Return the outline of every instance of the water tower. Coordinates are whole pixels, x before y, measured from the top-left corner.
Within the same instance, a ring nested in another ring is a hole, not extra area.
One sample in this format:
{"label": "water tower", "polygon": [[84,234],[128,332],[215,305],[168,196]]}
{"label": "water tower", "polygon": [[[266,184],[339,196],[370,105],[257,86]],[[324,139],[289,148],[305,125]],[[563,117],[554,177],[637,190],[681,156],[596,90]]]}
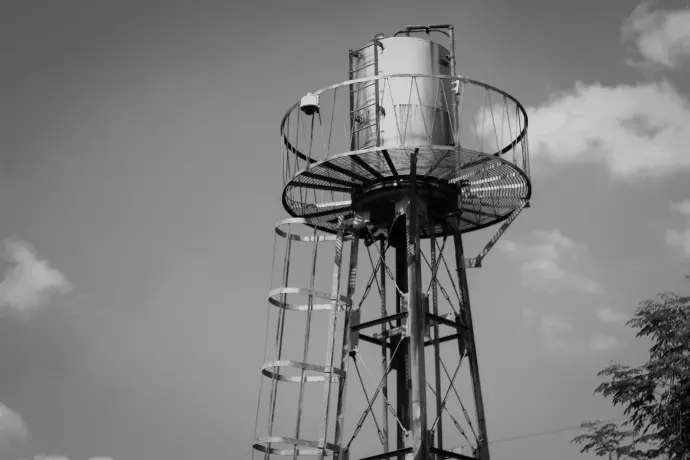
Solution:
{"label": "water tower", "polygon": [[[266,358],[262,370],[253,455],[259,458],[415,459],[489,459],[489,450],[466,270],[479,267],[491,248],[528,203],[531,194],[525,110],[517,100],[500,89],[457,75],[453,25],[409,26],[391,36],[377,35],[367,45],[349,52],[349,80],[305,95],[284,115],[280,128],[284,187],[281,200],[290,217],[277,224],[273,284],[269,296]],[[464,234],[497,226],[476,258],[466,257],[463,247]]]}

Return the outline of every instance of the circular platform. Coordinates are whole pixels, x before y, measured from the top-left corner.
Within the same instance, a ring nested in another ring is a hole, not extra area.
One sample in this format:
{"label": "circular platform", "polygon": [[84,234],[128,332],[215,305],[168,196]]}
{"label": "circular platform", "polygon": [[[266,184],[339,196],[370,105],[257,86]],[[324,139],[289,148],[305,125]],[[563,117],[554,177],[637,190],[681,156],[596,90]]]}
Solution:
{"label": "circular platform", "polygon": [[[391,219],[392,204],[409,193],[411,156],[415,152],[417,159],[417,189],[436,222],[435,228],[422,228],[422,237],[452,233],[448,226],[450,216],[458,223],[461,231],[468,232],[496,224],[524,205],[531,195],[527,138],[527,117],[524,108],[510,95],[486,84],[461,77],[410,74],[369,77],[340,83],[316,92],[309,111],[301,110],[298,102],[286,114],[281,125],[284,189],[282,199],[284,207],[291,216],[308,220],[310,225],[332,233],[339,218],[350,218],[356,212],[369,212],[374,227],[385,228]],[[378,115],[369,101],[375,83],[388,110]],[[354,95],[367,91],[368,104],[359,109]],[[435,108],[429,94],[444,99],[443,110]],[[378,135],[380,146],[369,146]]]}
{"label": "circular platform", "polygon": [[531,195],[530,180],[522,170],[499,156],[440,146],[431,146],[411,149],[385,149],[377,148],[345,153],[311,165],[306,169],[294,175],[285,188],[283,194],[283,205],[291,216],[308,219],[310,223],[327,231],[331,231],[338,218],[351,216],[355,210],[362,211],[370,209],[374,204],[359,206],[366,198],[368,189],[377,187],[393,196],[387,201],[393,202],[397,197],[394,191],[397,187],[402,194],[406,193],[410,169],[410,154],[416,150],[419,159],[417,172],[419,194],[423,196],[426,192],[434,197],[426,202],[433,209],[435,202],[443,207],[434,211],[439,222],[433,231],[428,227],[423,229],[422,236],[441,235],[448,233],[448,229],[443,227],[441,217],[457,216],[461,231],[467,232],[493,225],[505,219]]}

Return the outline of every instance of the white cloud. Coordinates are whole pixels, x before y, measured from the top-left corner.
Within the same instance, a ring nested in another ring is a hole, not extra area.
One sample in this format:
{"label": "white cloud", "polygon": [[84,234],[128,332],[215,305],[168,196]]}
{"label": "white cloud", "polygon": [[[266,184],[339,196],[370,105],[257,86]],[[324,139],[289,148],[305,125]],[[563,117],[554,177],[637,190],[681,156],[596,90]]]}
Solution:
{"label": "white cloud", "polygon": [[625,314],[617,311],[608,307],[601,307],[603,308],[595,309],[594,313],[598,319],[602,322],[609,323],[624,323],[629,317]]}
{"label": "white cloud", "polygon": [[[598,83],[586,84],[577,80],[572,90],[552,94],[549,100],[538,106],[528,107],[530,155],[533,172],[548,165],[585,164],[603,164],[615,178],[630,178],[642,176],[663,177],[682,171],[690,170],[690,157],[687,153],[687,147],[690,143],[690,100],[678,91],[670,81],[663,81],[607,86]],[[690,10],[664,11],[650,12],[648,3],[642,3],[624,23],[624,36],[635,41],[646,60],[674,67],[682,56],[690,57]],[[506,114],[501,103],[479,109],[474,119],[477,135],[482,138],[487,135],[504,139],[514,137],[516,124],[515,113]],[[500,120],[494,120],[497,113]]]}
{"label": "white cloud", "polygon": [[611,350],[619,346],[619,341],[615,337],[599,334],[590,339],[590,340],[582,345],[577,345],[587,352],[603,352]]}
{"label": "white cloud", "polygon": [[593,294],[600,293],[602,290],[599,284],[593,280],[581,274],[563,267],[564,262],[577,260],[579,252],[583,250],[582,246],[577,244],[557,230],[543,231],[535,231],[532,236],[536,242],[531,244],[518,243],[510,240],[505,240],[499,244],[499,250],[527,259],[520,268],[523,284],[533,290],[548,293],[555,293],[565,291],[583,292]]}
{"label": "white cloud", "polygon": [[622,32],[623,41],[633,41],[643,59],[643,62],[628,62],[633,66],[646,66],[655,65],[670,68],[677,67],[683,58],[690,56],[690,9],[678,10],[664,10],[650,11],[650,2],[642,2],[623,23]]}
{"label": "white cloud", "polygon": [[[0,447],[4,446],[16,440],[25,440],[29,435],[27,427],[21,415],[6,406],[0,402]],[[69,460],[66,456],[39,454],[34,457],[34,460]],[[91,460],[114,460],[110,457],[92,457]]]}
{"label": "white cloud", "polygon": [[572,321],[565,317],[553,314],[539,314],[527,309],[523,311],[523,316],[531,323],[537,327],[543,350],[549,355],[568,355],[583,356],[588,354],[606,352],[619,346],[618,340],[614,337],[601,334],[597,334],[586,340],[580,337],[573,337],[575,331]]}
{"label": "white cloud", "polygon": [[[643,176],[663,177],[685,170],[690,170],[690,157],[687,153],[687,147],[690,143],[690,100],[678,92],[670,82],[665,80],[635,85],[623,84],[609,87],[596,83],[590,85],[577,81],[572,90],[550,95],[550,99],[541,105],[528,108],[530,157],[533,170],[549,165],[586,164],[603,164],[615,178],[627,178]],[[504,139],[513,137],[509,127],[515,125],[515,115],[503,116],[506,120],[498,120],[495,128],[493,118],[484,113],[501,113],[501,105],[496,105],[479,110],[475,117],[478,135],[493,135],[497,130]]]}
{"label": "white cloud", "polygon": [[[631,85],[604,86],[598,83],[586,84],[578,81],[572,90],[552,95],[549,101],[539,106],[527,108],[529,123],[530,156],[536,169],[544,165],[543,159],[556,164],[591,163],[603,163],[613,175],[619,178],[646,175],[661,177],[682,170],[690,169],[690,157],[687,153],[687,147],[690,143],[690,101],[669,82],[663,81]],[[690,57],[690,10],[664,11],[650,12],[648,3],[642,3],[624,23],[623,34],[626,39],[634,40],[646,60],[671,67],[676,65],[682,56]],[[510,137],[509,126],[515,126],[515,116],[502,114],[500,104],[479,111],[475,119],[479,126],[478,133],[494,133],[493,118],[483,112],[498,113],[508,119],[501,123],[503,133],[497,133],[505,138]]]}
{"label": "white cloud", "polygon": [[671,210],[682,214],[688,217],[690,217],[690,199],[688,199],[678,203],[672,203],[671,206]]}
{"label": "white cloud", "polygon": [[47,261],[38,259],[32,246],[25,242],[7,239],[3,242],[5,253],[3,257],[13,265],[5,273],[5,277],[0,283],[0,314],[10,311],[26,314],[30,313],[46,305],[51,294],[58,293],[65,293],[71,290],[71,286],[65,275],[50,266]]}
{"label": "white cloud", "polygon": [[690,258],[690,199],[681,202],[671,204],[671,210],[681,214],[688,218],[686,228],[682,230],[670,229],[666,230],[666,244],[672,248],[679,248],[682,256]]}
{"label": "white cloud", "polygon": [[680,248],[684,257],[690,257],[690,228],[680,231],[672,229],[668,230],[666,234],[666,243],[668,246]]}
{"label": "white cloud", "polygon": [[556,164],[603,162],[613,176],[620,177],[647,175],[662,177],[683,169],[690,169],[690,157],[687,153],[687,147],[690,143],[690,102],[678,92],[668,81],[635,85],[603,86],[597,83],[588,86],[578,81],[573,91],[555,97],[541,107],[529,108],[531,157],[536,160],[547,159]]}
{"label": "white cloud", "polygon": [[566,340],[566,336],[572,332],[573,328],[572,322],[564,317],[551,314],[542,314],[539,318],[539,328],[542,340],[547,349],[552,350],[563,350],[568,348]]}
{"label": "white cloud", "polygon": [[509,253],[513,253],[517,251],[518,247],[516,243],[511,240],[506,239],[502,240],[499,240],[498,244],[497,245],[497,249],[501,252]]}
{"label": "white cloud", "polygon": [[24,440],[28,435],[27,427],[21,415],[1,403],[0,404],[0,445],[13,442],[17,440]]}

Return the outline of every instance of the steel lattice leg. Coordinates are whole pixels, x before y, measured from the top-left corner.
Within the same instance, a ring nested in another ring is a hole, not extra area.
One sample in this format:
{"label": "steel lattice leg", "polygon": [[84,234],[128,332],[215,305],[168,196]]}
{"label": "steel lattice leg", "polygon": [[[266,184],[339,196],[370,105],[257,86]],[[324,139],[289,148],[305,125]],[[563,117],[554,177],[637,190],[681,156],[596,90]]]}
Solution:
{"label": "steel lattice leg", "polygon": [[461,233],[458,230],[454,235],[454,245],[456,266],[461,297],[461,315],[465,328],[465,343],[470,369],[477,418],[478,432],[478,457],[482,460],[489,460],[488,440],[482,393],[480,380],[478,363],[471,311],[463,246]]}

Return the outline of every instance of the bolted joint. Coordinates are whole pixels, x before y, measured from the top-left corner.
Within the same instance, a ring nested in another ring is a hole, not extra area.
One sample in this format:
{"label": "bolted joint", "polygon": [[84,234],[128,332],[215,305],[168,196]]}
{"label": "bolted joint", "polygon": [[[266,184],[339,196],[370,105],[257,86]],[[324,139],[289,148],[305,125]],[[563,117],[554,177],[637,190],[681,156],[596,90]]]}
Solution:
{"label": "bolted joint", "polygon": [[[360,335],[358,329],[354,329],[350,328],[349,345],[348,343],[350,353],[356,353],[358,350],[359,339]],[[360,315],[361,317],[360,309],[356,308],[358,309],[353,309],[350,313],[350,319],[349,317],[350,325],[353,326],[360,324]]]}
{"label": "bolted joint", "polygon": [[382,33],[378,33],[380,34],[376,34],[373,38],[374,43],[382,50],[380,51],[384,51],[384,47],[380,40],[384,39],[385,37],[386,36]]}
{"label": "bolted joint", "polygon": [[[411,200],[410,197],[404,197],[395,203],[395,214],[398,218],[403,215],[407,215],[409,212]],[[422,225],[427,222],[428,217],[427,212],[427,205],[425,201],[417,198],[417,208],[418,214],[419,224]]]}
{"label": "bolted joint", "polygon": [[354,229],[361,229],[365,227],[370,221],[370,211],[364,211],[362,212],[358,212],[356,213],[352,224]]}
{"label": "bolted joint", "polygon": [[407,312],[408,314],[402,320],[402,325],[400,331],[402,337],[409,337],[410,333],[409,327],[409,293],[403,293],[401,296],[400,306],[401,308],[401,312]]}
{"label": "bolted joint", "polygon": [[429,294],[423,293],[422,296],[423,315],[422,315],[424,335],[428,338],[431,338],[431,333],[430,322],[427,316],[430,312]]}

